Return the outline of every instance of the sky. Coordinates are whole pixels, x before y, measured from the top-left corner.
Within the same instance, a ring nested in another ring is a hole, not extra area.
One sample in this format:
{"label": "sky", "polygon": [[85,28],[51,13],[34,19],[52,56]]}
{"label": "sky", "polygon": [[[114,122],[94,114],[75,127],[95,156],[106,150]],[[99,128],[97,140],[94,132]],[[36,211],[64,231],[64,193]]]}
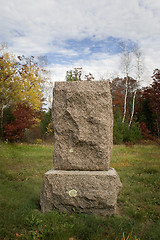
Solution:
{"label": "sky", "polygon": [[[9,50],[17,55],[33,56],[37,57],[42,56],[46,56],[48,63],[47,67],[51,70],[51,77],[53,81],[65,81],[66,71],[71,70],[75,67],[82,67],[84,75],[91,72],[96,80],[102,79],[111,79],[117,76],[123,76],[120,62],[122,53],[121,43],[126,44],[131,51],[133,45],[138,45],[143,54],[143,66],[144,72],[142,78],[144,84],[148,85],[151,81],[151,78],[154,68],[160,68],[160,0],[44,0],[0,0],[0,42],[4,42],[8,44]],[[134,63],[129,75],[135,77],[135,66]]]}

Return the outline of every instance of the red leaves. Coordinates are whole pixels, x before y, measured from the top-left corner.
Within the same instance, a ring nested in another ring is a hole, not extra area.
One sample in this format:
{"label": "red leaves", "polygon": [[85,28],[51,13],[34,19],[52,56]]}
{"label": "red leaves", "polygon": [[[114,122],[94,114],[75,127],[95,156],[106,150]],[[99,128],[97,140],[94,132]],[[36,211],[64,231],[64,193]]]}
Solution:
{"label": "red leaves", "polygon": [[[116,77],[118,78],[113,79],[112,83],[111,81],[110,84],[111,90],[113,102],[113,106],[115,110],[118,109],[123,113],[124,109],[124,104],[125,90],[126,78],[120,78]],[[128,102],[132,101],[133,94],[136,88],[136,80],[130,77],[128,77],[128,87],[127,85],[128,90],[127,103],[127,114],[129,114],[129,110],[132,111],[129,109],[130,103]]]}
{"label": "red leaves", "polygon": [[153,72],[153,77],[152,75],[153,80],[152,84],[148,87],[145,88],[142,95],[142,98],[147,100],[148,102],[149,107],[151,112],[152,112],[153,118],[154,128],[153,130],[155,134],[159,137],[160,137],[160,69],[155,69]]}
{"label": "red leaves", "polygon": [[24,104],[18,104],[13,111],[13,114],[15,118],[15,120],[11,122],[11,123],[7,125],[5,123],[4,127],[4,131],[6,138],[7,139],[11,141],[19,140],[23,140],[24,138],[24,132],[26,128],[28,129],[32,127],[36,122],[35,118],[36,116],[36,114],[34,110],[30,108],[27,104],[23,103]]}
{"label": "red leaves", "polygon": [[85,79],[88,81],[90,81],[94,80],[94,78],[92,74],[90,73],[85,75]]}
{"label": "red leaves", "polygon": [[151,136],[150,135],[149,136],[150,132],[147,127],[145,122],[141,122],[140,125],[141,132],[143,136],[147,139],[150,139]]}

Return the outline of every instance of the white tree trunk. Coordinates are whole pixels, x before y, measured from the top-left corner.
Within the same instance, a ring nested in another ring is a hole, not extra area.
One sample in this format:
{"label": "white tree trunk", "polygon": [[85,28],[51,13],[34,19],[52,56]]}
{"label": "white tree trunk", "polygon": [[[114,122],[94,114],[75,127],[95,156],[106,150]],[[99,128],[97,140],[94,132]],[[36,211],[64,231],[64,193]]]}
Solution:
{"label": "white tree trunk", "polygon": [[139,47],[137,45],[134,49],[134,53],[136,60],[136,66],[135,64],[136,70],[136,79],[137,83],[136,84],[136,88],[133,95],[132,107],[132,111],[130,119],[129,126],[130,127],[133,121],[135,109],[135,103],[136,95],[139,83],[140,83],[142,74],[143,74],[143,68],[142,57],[142,53]]}
{"label": "white tree trunk", "polygon": [[122,123],[124,123],[126,115],[127,106],[127,102],[128,90],[128,75],[126,78],[126,87],[125,92],[124,105],[124,109],[123,116]]}
{"label": "white tree trunk", "polygon": [[137,90],[134,91],[134,92],[132,106],[132,111],[130,120],[129,124],[129,128],[131,126],[133,119],[135,108],[135,102]]}
{"label": "white tree trunk", "polygon": [[131,66],[131,55],[127,45],[124,43],[123,42],[122,47],[123,52],[122,55],[121,62],[122,68],[126,78],[125,90],[124,105],[123,117],[122,122],[123,124],[125,121],[127,109],[127,102],[128,92],[128,88],[129,74]]}

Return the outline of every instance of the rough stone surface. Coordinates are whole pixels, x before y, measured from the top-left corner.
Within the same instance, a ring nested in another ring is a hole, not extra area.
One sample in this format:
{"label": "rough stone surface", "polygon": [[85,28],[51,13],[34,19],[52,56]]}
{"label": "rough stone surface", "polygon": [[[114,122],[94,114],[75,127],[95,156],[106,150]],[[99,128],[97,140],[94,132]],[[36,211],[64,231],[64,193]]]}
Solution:
{"label": "rough stone surface", "polygon": [[54,90],[53,117],[55,137],[54,156],[54,168],[58,170],[92,170],[90,171],[99,170],[108,170],[109,166],[112,149],[113,129],[113,124],[112,101],[110,92],[109,81],[79,81],[77,82],[56,82]]}
{"label": "rough stone surface", "polygon": [[115,170],[109,167],[110,159],[112,150],[113,128],[113,123],[112,102],[109,85],[108,81],[89,82],[87,81],[80,81],[78,82],[56,82],[54,90],[53,117],[55,138],[54,153],[54,169],[45,173],[44,178],[40,201],[42,212],[50,211],[56,209],[61,212],[72,212],[74,209],[83,213],[90,213],[100,215],[111,215],[116,213],[117,197],[122,187],[119,177]]}
{"label": "rough stone surface", "polygon": [[40,201],[42,212],[50,211],[56,209],[62,212],[73,212],[73,209],[80,212],[85,213],[91,213],[99,215],[111,215],[116,213],[116,209],[117,197],[122,187],[119,177],[113,168],[106,171],[69,171],[51,170],[44,174],[44,182],[41,194],[41,201]]}

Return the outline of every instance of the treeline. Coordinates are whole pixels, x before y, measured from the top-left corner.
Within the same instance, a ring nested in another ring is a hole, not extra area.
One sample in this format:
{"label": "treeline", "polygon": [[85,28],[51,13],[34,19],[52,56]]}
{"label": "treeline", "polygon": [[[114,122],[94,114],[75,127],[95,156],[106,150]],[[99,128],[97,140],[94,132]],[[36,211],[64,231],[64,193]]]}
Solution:
{"label": "treeline", "polygon": [[[51,109],[47,110],[45,108],[45,104],[49,101],[52,88],[51,83],[47,75],[47,71],[40,64],[40,62],[36,62],[34,57],[27,58],[24,56],[20,56],[16,57],[8,52],[5,46],[1,46],[0,51],[0,136],[2,140],[14,142],[15,141],[25,141],[41,143],[41,141],[49,138],[53,139],[53,127],[52,122]],[[110,84],[113,101],[114,123],[114,144],[127,143],[134,143],[142,139],[142,138],[154,140],[160,138],[160,69],[154,69],[152,78],[153,80],[151,85],[144,88],[140,88],[138,81],[132,78],[128,74],[123,78],[116,78],[109,82]],[[66,81],[82,81],[82,68],[76,68],[66,73]],[[90,72],[89,74],[84,76],[85,80],[90,81],[94,80],[94,78]]]}
{"label": "treeline", "polygon": [[125,91],[125,86],[126,78],[116,78],[110,83],[112,96],[113,100],[114,122],[114,143],[131,142],[135,142],[143,138],[153,140],[160,137],[160,70],[156,68],[153,72],[152,81],[151,85],[144,88],[137,87],[137,81],[130,77],[128,79],[126,106],[125,121],[124,118],[124,107]]}
{"label": "treeline", "polygon": [[[33,135],[33,129],[37,135],[41,138],[44,133],[44,126],[42,126],[43,120],[46,116],[45,110],[45,105],[49,98],[48,94],[52,84],[47,75],[47,70],[43,68],[40,64],[42,62],[37,62],[33,56],[28,58],[24,56],[19,56],[17,57],[12,54],[8,52],[7,46],[1,44],[0,49],[0,137],[2,140],[17,141],[23,141],[29,139],[29,135]],[[45,131],[50,131],[49,126],[49,122]],[[47,120],[51,122],[51,119]]]}

